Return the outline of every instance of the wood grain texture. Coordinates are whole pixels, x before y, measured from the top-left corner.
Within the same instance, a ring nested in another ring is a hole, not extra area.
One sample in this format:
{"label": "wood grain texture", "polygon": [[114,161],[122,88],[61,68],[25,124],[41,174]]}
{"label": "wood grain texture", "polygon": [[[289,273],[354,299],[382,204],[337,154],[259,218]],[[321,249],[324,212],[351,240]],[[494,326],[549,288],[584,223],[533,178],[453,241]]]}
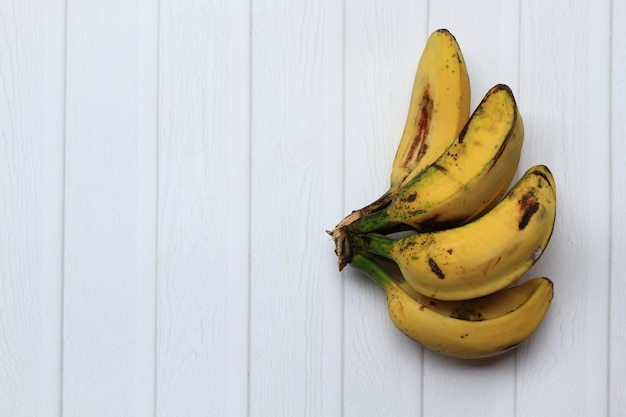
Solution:
{"label": "wood grain texture", "polygon": [[343,11],[340,3],[331,0],[295,2],[285,1],[270,2],[252,1],[251,181],[250,226],[250,416],[294,415],[329,416],[341,415],[342,398],[341,299],[341,278],[336,272],[336,262],[332,256],[332,244],[324,231],[336,222],[341,209],[342,95]]}
{"label": "wood grain texture", "polygon": [[249,82],[248,23],[249,10],[244,2],[163,1],[160,14],[159,139],[157,338],[157,416],[217,415],[245,415],[247,409],[248,247],[249,145],[248,88]]}
{"label": "wood grain texture", "polygon": [[41,303],[41,351],[45,359],[40,362],[39,416],[59,417],[62,412],[62,400],[63,288],[64,206],[65,120],[65,20],[66,4],[63,0],[47,1],[44,8],[38,10],[45,12],[45,63],[44,70],[45,84],[43,89],[45,108],[43,119],[44,130],[40,137],[45,138],[41,151],[43,156],[41,177],[43,184],[41,191],[42,208],[40,214],[42,225],[42,266],[40,299]]}
{"label": "wood grain texture", "polygon": [[137,73],[137,104],[136,113],[138,130],[136,134],[136,171],[137,179],[136,198],[138,215],[136,228],[137,238],[137,270],[141,272],[136,275],[135,304],[136,317],[134,358],[135,364],[134,397],[135,411],[134,416],[155,416],[156,400],[156,311],[157,259],[158,173],[158,63],[159,8],[157,3],[151,0],[137,0],[137,47],[136,51]]}
{"label": "wood grain texture", "polygon": [[[626,408],[626,318],[620,303],[626,297],[625,262],[626,193],[621,181],[625,159],[626,75],[626,5],[619,1],[493,1],[323,0],[195,0],[75,1],[7,0],[0,3],[0,416],[315,416],[621,416]],[[325,232],[351,210],[367,204],[387,189],[392,161],[404,124],[416,66],[429,33],[442,26],[451,30],[461,45],[470,73],[473,107],[495,82],[511,85],[524,119],[526,137],[518,174],[533,164],[548,164],[558,184],[558,217],[551,243],[540,261],[523,279],[542,274],[555,281],[555,299],[539,331],[517,351],[496,359],[470,362],[450,359],[424,350],[394,328],[387,315],[384,293],[364,275],[349,268],[338,273],[331,241]]]}
{"label": "wood grain texture", "polygon": [[[345,19],[346,42],[345,97],[345,205],[344,215],[373,201],[388,189],[392,162],[405,124],[415,73],[427,36],[427,2],[370,0],[372,1],[347,1]],[[345,355],[344,388],[344,416],[388,416],[419,415],[422,405],[422,371],[423,352],[420,346],[397,331],[389,319],[385,294],[374,282],[361,273],[346,266],[340,277],[345,283],[344,318],[344,349]]]}
{"label": "wood grain texture", "polygon": [[154,158],[154,153],[145,152],[144,127],[154,130],[154,121],[144,115],[139,120],[138,109],[145,105],[152,109],[154,104],[143,100],[138,93],[139,69],[146,69],[138,62],[140,9],[136,2],[88,2],[69,3],[67,10],[67,91],[65,222],[63,416],[118,416],[135,414],[138,395],[144,402],[145,392],[137,392],[138,365],[137,356],[144,353],[153,356],[154,344],[140,345],[153,352],[137,352],[138,328],[154,326],[154,322],[139,322],[137,317],[147,317],[137,309],[150,307],[137,304],[142,283],[153,278],[142,256],[155,248],[154,235],[143,222],[152,220],[154,229],[154,200],[147,203],[140,198],[154,198],[138,189],[145,187],[138,167],[145,167],[142,157]]}
{"label": "wood grain texture", "polygon": [[626,3],[613,0],[611,18],[611,65],[610,106],[611,130],[610,153],[611,199],[610,216],[611,226],[610,230],[611,244],[610,258],[609,325],[608,407],[609,415],[613,417],[622,415],[626,409],[626,338],[626,315],[623,303],[626,298],[626,238],[623,233],[626,228],[626,190],[622,179],[625,175],[624,162],[626,158],[626,144],[624,140],[626,133],[624,122],[626,118],[626,75],[623,70],[626,66]]}
{"label": "wood grain texture", "polygon": [[[607,411],[607,316],[609,241],[609,216],[601,213],[609,213],[609,93],[609,2],[585,3],[573,8],[569,2],[550,2],[532,1],[522,3],[520,38],[520,104],[526,125],[525,163],[546,163],[553,172],[557,186],[558,212],[555,228],[550,245],[536,266],[534,273],[549,276],[555,284],[555,294],[550,311],[537,333],[518,353],[517,415],[539,416],[566,415],[605,415]],[[554,395],[555,387],[567,394],[559,397]]]}
{"label": "wood grain texture", "polygon": [[60,2],[10,1],[0,4],[0,231],[0,377],[0,416],[60,416],[61,380],[61,350],[62,220],[64,75],[63,70],[63,20],[56,20],[63,8]]}

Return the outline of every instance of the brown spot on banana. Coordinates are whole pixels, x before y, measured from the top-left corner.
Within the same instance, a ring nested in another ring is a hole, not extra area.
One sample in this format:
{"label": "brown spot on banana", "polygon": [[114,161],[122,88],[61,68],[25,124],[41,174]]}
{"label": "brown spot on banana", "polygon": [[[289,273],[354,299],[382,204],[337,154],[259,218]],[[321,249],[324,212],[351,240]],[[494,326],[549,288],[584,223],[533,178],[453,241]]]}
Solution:
{"label": "brown spot on banana", "polygon": [[416,127],[416,131],[408,149],[402,165],[405,167],[416,164],[421,160],[427,151],[428,147],[427,139],[430,128],[430,123],[432,118],[434,106],[433,100],[430,96],[429,91],[429,86],[425,86],[420,105],[420,114],[417,119],[418,123]]}
{"label": "brown spot on banana", "polygon": [[436,262],[431,258],[429,258],[428,261],[430,267],[432,272],[440,279],[444,279],[446,277],[445,276]]}
{"label": "brown spot on banana", "polygon": [[520,207],[523,212],[522,217],[518,225],[518,230],[523,230],[528,224],[535,213],[539,210],[540,206],[539,202],[536,199],[536,194],[532,191],[528,191],[519,201]]}

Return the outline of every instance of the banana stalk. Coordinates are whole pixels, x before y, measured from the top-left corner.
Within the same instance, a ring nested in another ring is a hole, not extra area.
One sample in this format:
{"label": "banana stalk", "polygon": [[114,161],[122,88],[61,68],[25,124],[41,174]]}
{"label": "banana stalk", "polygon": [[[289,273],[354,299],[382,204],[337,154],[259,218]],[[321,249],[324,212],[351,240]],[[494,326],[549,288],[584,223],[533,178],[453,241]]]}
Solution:
{"label": "banana stalk", "polygon": [[362,253],[384,257],[394,262],[409,285],[422,294],[441,300],[459,300],[475,298],[495,292],[509,285],[530,269],[542,255],[552,235],[556,214],[556,190],[552,175],[546,166],[538,165],[529,169],[500,203],[484,216],[466,225],[434,232],[412,234],[398,239],[373,233],[355,235],[349,241],[350,245],[345,251],[353,255]]}
{"label": "banana stalk", "polygon": [[403,183],[407,181],[433,162],[443,153],[456,137],[468,118],[470,109],[470,83],[464,59],[459,46],[453,35],[447,29],[439,29],[431,34],[422,53],[415,76],[406,122],[392,166],[389,189],[379,198],[365,207],[353,211],[336,226],[335,230],[339,230],[366,215],[378,211],[389,204]]}
{"label": "banana stalk", "polygon": [[454,142],[437,160],[402,186],[389,204],[380,210],[358,219],[334,233],[340,271],[350,260],[343,252],[345,239],[350,239],[351,235],[373,232],[383,233],[403,225],[418,231],[439,230],[464,224],[482,215],[496,204],[509,187],[518,167],[523,141],[523,123],[513,95],[508,86],[500,84],[490,89]]}

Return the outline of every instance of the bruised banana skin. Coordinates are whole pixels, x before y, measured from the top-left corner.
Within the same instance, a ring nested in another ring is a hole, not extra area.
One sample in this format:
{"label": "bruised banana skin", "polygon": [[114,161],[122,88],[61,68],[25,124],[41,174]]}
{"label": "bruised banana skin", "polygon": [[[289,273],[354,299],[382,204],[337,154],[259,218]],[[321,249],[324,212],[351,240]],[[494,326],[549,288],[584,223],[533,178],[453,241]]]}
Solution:
{"label": "bruised banana skin", "polygon": [[367,206],[352,212],[337,225],[335,231],[370,213],[377,211],[389,203],[401,185],[432,163],[449,147],[465,124],[470,114],[470,82],[465,62],[459,46],[453,35],[447,29],[439,29],[431,34],[422,53],[415,76],[406,124],[393,162],[389,189],[378,199]]}
{"label": "bruised banana skin", "polygon": [[495,292],[511,284],[530,268],[539,258],[548,244],[553,230],[556,214],[556,190],[553,176],[545,165],[537,165],[528,170],[498,205],[481,217],[466,225],[439,231],[413,234],[397,239],[377,234],[354,235],[345,250],[355,255],[361,253],[387,258],[396,264],[407,283],[419,293],[440,300],[460,300],[476,298]]}
{"label": "bruised banana skin", "polygon": [[420,61],[417,72],[406,124],[393,162],[390,182],[392,190],[409,180],[435,161],[450,146],[466,123],[470,114],[470,83],[464,59],[456,40],[451,33],[444,29],[440,29],[432,34],[428,41],[424,55]]}
{"label": "bruised banana skin", "polygon": [[[388,206],[376,212],[360,218],[343,228],[336,236],[343,234],[342,239],[350,239],[350,235],[373,232],[380,233],[400,224],[406,225],[418,231],[438,230],[465,224],[480,216],[493,207],[509,187],[517,169],[522,148],[524,132],[522,119],[510,88],[502,84],[498,84],[489,90],[454,142],[436,161],[403,185]],[[345,245],[336,245],[340,270],[351,260],[344,252]]]}
{"label": "bruised banana skin", "polygon": [[478,299],[463,301],[441,301],[418,295],[412,297],[400,288],[387,273],[376,262],[362,255],[356,255],[351,262],[352,266],[363,271],[378,283],[384,290],[387,296],[388,312],[393,323],[401,332],[431,350],[451,357],[474,359],[495,356],[514,349],[531,336],[540,325],[550,305],[553,295],[553,283],[547,278],[543,277],[531,279],[515,287],[505,289]]}

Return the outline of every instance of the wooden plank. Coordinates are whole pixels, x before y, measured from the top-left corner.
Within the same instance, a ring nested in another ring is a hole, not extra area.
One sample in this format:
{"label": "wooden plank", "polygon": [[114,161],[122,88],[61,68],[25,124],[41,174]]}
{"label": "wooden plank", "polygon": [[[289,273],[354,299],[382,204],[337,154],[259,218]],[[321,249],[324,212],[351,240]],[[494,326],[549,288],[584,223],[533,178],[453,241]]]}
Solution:
{"label": "wooden plank", "polygon": [[249,141],[249,5],[243,1],[221,2],[192,1],[180,2],[172,0],[161,2],[160,25],[159,105],[158,276],[157,305],[158,315],[157,342],[157,415],[162,416],[217,415],[245,415],[247,411],[248,331]]}
{"label": "wooden plank", "polygon": [[0,7],[0,121],[0,231],[0,339],[0,415],[15,416],[60,416],[61,324],[63,164],[64,8],[61,2],[34,2],[8,1]]}
{"label": "wooden plank", "polygon": [[136,134],[137,160],[136,172],[137,182],[137,213],[142,214],[136,218],[137,226],[137,246],[136,259],[138,271],[135,294],[136,321],[135,334],[135,383],[134,390],[135,416],[155,416],[156,398],[156,304],[157,250],[158,136],[158,62],[159,8],[158,3],[151,0],[137,0],[137,42],[136,53],[137,67],[136,92],[138,104],[136,110],[138,130]]}
{"label": "wooden plank", "polygon": [[332,244],[324,229],[332,227],[341,217],[343,108],[343,11],[341,2],[329,0],[314,2],[298,2],[280,0],[272,2],[252,1],[251,180],[250,297],[250,416],[273,416],[280,415],[341,416],[342,396],[342,354],[341,337],[342,315],[341,291],[342,279],[337,273]]}
{"label": "wooden plank", "polygon": [[155,166],[154,137],[150,137],[156,121],[153,86],[140,83],[155,79],[154,73],[139,73],[150,68],[154,58],[147,52],[138,53],[139,48],[155,49],[147,45],[158,40],[139,30],[151,30],[137,23],[142,19],[156,16],[155,12],[148,12],[136,2],[117,1],[107,2],[86,1],[67,5],[67,89],[64,317],[63,416],[121,416],[132,415],[152,402],[153,386],[143,358],[154,357],[154,340],[150,341],[150,327],[154,328],[152,305],[140,292],[154,292],[154,269],[149,266],[154,260],[156,213],[154,193],[155,179],[149,172]]}
{"label": "wooden plank", "polygon": [[[345,54],[345,174],[344,178],[345,200],[344,215],[373,201],[388,189],[392,162],[405,124],[416,68],[427,38],[427,1],[346,1],[345,24],[346,41]],[[344,410],[346,416],[419,415],[422,407],[422,347],[396,330],[388,316],[384,292],[364,275],[347,267],[341,275],[345,283],[344,318]]]}
{"label": "wooden plank", "polygon": [[42,179],[40,220],[43,226],[42,231],[41,303],[41,349],[42,353],[39,394],[39,416],[62,416],[62,394],[63,296],[63,244],[64,211],[65,99],[65,70],[66,2],[59,0],[45,2],[45,62],[43,74],[45,78],[44,93],[45,112],[43,116],[44,130],[39,137],[46,137],[42,149]]}
{"label": "wooden plank", "polygon": [[[519,77],[519,18],[520,4],[519,0],[508,0],[496,3],[488,0],[480,0],[472,2],[459,3],[451,0],[445,0],[430,4],[429,11],[429,32],[442,28],[447,28],[456,38],[460,46],[465,59],[469,74],[471,86],[471,106],[472,110],[479,104],[487,90],[498,83],[508,84],[517,96]],[[449,13],[451,9],[455,10],[454,14]]]}
{"label": "wooden plank", "polygon": [[[0,416],[114,415],[400,415],[461,414],[556,416],[621,415],[626,405],[625,319],[619,303],[626,295],[623,227],[626,196],[619,180],[623,173],[624,64],[623,25],[626,9],[620,2],[518,2],[494,3],[410,2],[316,2],[238,2],[162,1],[160,16],[155,2],[68,2],[67,179],[64,185],[65,2],[7,1],[0,8],[0,144],[0,334]],[[559,218],[550,247],[531,275],[548,274],[556,283],[556,298],[540,331],[514,354],[487,362],[452,361],[427,352],[400,334],[387,319],[382,291],[356,271],[337,272],[330,241],[323,232],[350,210],[370,201],[386,188],[391,161],[403,126],[414,70],[428,32],[446,26],[458,37],[471,70],[474,106],[491,83],[505,82],[513,87],[525,120],[526,138],[520,169],[534,163],[547,163],[556,175],[559,192]]]}
{"label": "wooden plank", "polygon": [[610,115],[611,121],[610,163],[611,169],[611,231],[609,299],[609,354],[608,383],[609,415],[618,417],[626,410],[626,340],[626,317],[622,303],[626,296],[626,257],[626,239],[623,232],[626,228],[626,193],[622,179],[626,174],[624,163],[626,159],[626,145],[624,141],[626,130],[623,122],[626,118],[626,98],[623,93],[626,89],[626,75],[623,70],[626,65],[626,6],[625,2],[613,1],[612,5],[611,22],[611,111]]}
{"label": "wooden plank", "polygon": [[[521,347],[517,357],[517,414],[522,415],[542,416],[563,415],[576,416],[603,415],[607,414],[608,326],[609,240],[609,89],[610,1],[581,2],[574,7],[567,1],[531,1],[522,3],[520,39],[520,101],[525,118],[527,163],[547,163],[554,175],[558,192],[558,215],[551,242],[535,269],[535,274],[550,276],[555,285],[555,298],[544,322],[530,342]],[[555,386],[561,394],[554,395]]]}
{"label": "wooden plank", "polygon": [[[456,38],[464,55],[470,78],[472,111],[479,103],[489,89],[498,83],[504,83],[510,86],[515,96],[519,95],[518,77],[519,73],[518,47],[519,41],[519,1],[512,0],[495,3],[488,0],[460,3],[446,0],[431,3],[429,10],[429,28],[431,32],[441,27],[447,27]],[[424,364],[424,393],[424,415],[464,415],[499,416],[514,415],[515,401],[515,360],[516,352],[492,359],[474,361],[454,360],[427,351]],[[525,170],[523,162],[519,169]],[[453,8],[455,13],[449,14]]]}

